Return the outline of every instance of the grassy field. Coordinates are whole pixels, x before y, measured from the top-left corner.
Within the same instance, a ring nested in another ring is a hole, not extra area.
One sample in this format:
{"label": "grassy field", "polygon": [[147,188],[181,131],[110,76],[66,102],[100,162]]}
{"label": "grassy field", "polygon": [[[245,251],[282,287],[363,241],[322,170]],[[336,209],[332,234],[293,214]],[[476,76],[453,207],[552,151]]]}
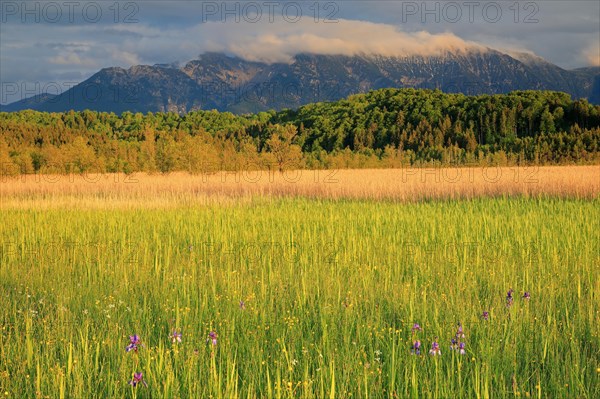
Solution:
{"label": "grassy field", "polygon": [[[600,204],[599,199],[489,198],[402,203],[383,200],[283,198],[256,197],[241,201],[199,204],[182,203],[157,210],[142,203],[129,208],[16,206],[8,196],[2,210],[0,268],[0,395],[11,398],[121,398],[333,398],[478,397],[600,398]],[[459,323],[464,327],[465,355],[449,349]],[[141,337],[136,350],[125,351],[133,334]],[[427,354],[435,340],[440,343],[441,357]],[[410,353],[415,340],[422,342],[421,356]],[[129,382],[137,371],[144,375],[134,388]],[[507,306],[507,290],[514,289],[512,305]],[[412,332],[413,323],[419,323],[423,330]],[[181,342],[173,338],[173,332],[181,333]]]}
{"label": "grassy field", "polygon": [[58,175],[24,175],[13,178],[5,177],[0,178],[0,208],[45,208],[68,207],[103,208],[138,208],[142,203],[145,207],[161,208],[185,205],[236,203],[258,197],[299,197],[308,198],[392,200],[406,202],[436,199],[467,199],[481,197],[521,196],[526,197],[550,196],[564,198],[597,198],[600,194],[600,165],[581,166],[558,166],[445,168],[434,167],[426,168],[339,170],[304,170],[283,172],[254,171],[219,172],[210,174],[191,175],[186,173],[177,173],[150,175],[138,172],[131,175],[115,174]]}

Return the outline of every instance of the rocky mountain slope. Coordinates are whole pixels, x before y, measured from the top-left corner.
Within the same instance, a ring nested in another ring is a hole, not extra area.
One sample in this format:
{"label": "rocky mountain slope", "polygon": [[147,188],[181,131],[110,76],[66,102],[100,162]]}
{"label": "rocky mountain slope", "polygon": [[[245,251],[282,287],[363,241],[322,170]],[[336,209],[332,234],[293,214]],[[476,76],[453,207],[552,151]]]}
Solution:
{"label": "rocky mountain slope", "polygon": [[237,113],[256,112],[272,109],[295,108],[307,103],[340,99],[353,94],[381,88],[425,88],[469,94],[483,94],[504,93],[515,90],[552,90],[566,92],[574,98],[587,98],[593,102],[600,103],[600,67],[565,70],[534,55],[520,53],[509,55],[491,49],[466,53],[449,53],[443,56],[431,57],[410,56],[406,58],[362,55],[352,56],[299,54],[289,63],[277,63],[271,64],[249,61],[219,53],[207,53],[181,67],[171,65],[135,66],[128,69],[116,68],[104,68],[87,80],[56,97],[40,95],[34,101],[27,99],[1,107],[4,112],[30,108],[42,111],[59,111],[88,109],[121,113],[125,111],[138,112],[170,112],[183,113],[197,109],[213,109]]}

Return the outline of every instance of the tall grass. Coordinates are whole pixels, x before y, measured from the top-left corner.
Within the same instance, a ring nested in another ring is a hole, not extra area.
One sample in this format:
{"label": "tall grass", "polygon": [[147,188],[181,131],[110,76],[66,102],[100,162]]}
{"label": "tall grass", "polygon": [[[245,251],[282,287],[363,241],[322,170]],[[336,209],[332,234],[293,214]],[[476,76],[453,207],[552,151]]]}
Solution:
{"label": "tall grass", "polygon": [[1,180],[0,191],[1,207],[26,207],[41,208],[70,206],[104,208],[138,208],[141,201],[147,207],[162,208],[190,204],[222,203],[257,197],[298,197],[311,198],[396,200],[406,202],[435,199],[467,199],[480,197],[507,196],[537,197],[548,196],[567,198],[597,198],[600,194],[600,165],[582,166],[523,167],[427,168],[382,169],[370,170],[301,170],[284,172],[254,171],[220,172],[213,174],[192,175],[185,173],[174,173],[163,175],[133,174],[43,175],[25,175]]}
{"label": "tall grass", "polygon": [[[592,398],[600,396],[600,270],[600,201],[504,198],[400,204],[383,201],[297,199],[254,200],[232,205],[182,206],[166,209],[6,209],[2,210],[0,268],[0,395],[19,398],[88,398],[123,397],[152,398],[331,398],[480,397]],[[448,349],[459,321],[466,332],[466,356]],[[412,323],[422,325],[423,356],[411,355]],[[124,351],[132,334],[139,334],[143,344],[136,353]],[[134,372],[142,372],[148,387],[128,385]],[[442,356],[426,355],[436,336],[441,344]],[[507,309],[505,299],[509,287],[515,290],[515,303]],[[173,330],[182,331],[182,342],[173,344],[169,338]],[[218,334],[217,346],[206,340],[211,330]],[[481,318],[482,311],[490,311],[489,321]],[[524,291],[532,293],[529,301],[521,298]]]}

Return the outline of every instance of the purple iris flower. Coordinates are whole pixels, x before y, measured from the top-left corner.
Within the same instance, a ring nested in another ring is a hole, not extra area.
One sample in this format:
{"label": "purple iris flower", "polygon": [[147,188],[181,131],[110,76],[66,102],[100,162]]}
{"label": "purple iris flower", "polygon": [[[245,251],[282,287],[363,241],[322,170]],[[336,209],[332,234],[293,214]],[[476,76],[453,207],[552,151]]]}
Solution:
{"label": "purple iris flower", "polygon": [[239,305],[239,306],[241,310],[245,310],[246,306],[244,301],[242,300],[240,300]]}
{"label": "purple iris flower", "polygon": [[133,387],[137,387],[139,383],[147,387],[147,383],[144,381],[143,377],[143,373],[139,372],[141,373],[134,373],[133,379],[130,382],[129,380],[129,384],[133,386]]}
{"label": "purple iris flower", "polygon": [[462,323],[458,323],[457,327],[456,338],[464,338],[465,336],[464,331],[463,333],[463,328],[461,324]]}
{"label": "purple iris flower", "polygon": [[530,293],[527,291],[523,294],[523,298],[527,300],[529,300],[531,297]]}
{"label": "purple iris flower", "polygon": [[489,318],[489,311],[484,311],[482,314],[482,319],[487,321]]}
{"label": "purple iris flower", "polygon": [[209,339],[208,337],[207,342],[211,342],[213,346],[216,346],[217,344],[217,338],[218,336],[216,332],[215,331],[211,331],[209,334]]}
{"label": "purple iris flower", "polygon": [[421,349],[421,342],[418,340],[413,343],[413,345],[411,351],[412,354],[419,355],[421,354],[420,347]]}
{"label": "purple iris flower", "polygon": [[138,351],[138,347],[140,344],[140,337],[137,335],[133,335],[129,337],[130,340],[130,344],[126,347],[126,352],[134,351],[136,352]]}
{"label": "purple iris flower", "polygon": [[181,343],[182,341],[182,333],[175,330],[172,334],[171,337],[172,344],[173,343]]}
{"label": "purple iris flower", "polygon": [[458,340],[456,338],[452,338],[451,341],[450,349],[452,350],[456,350],[458,346]]}
{"label": "purple iris flower", "polygon": [[509,307],[513,304],[513,300],[514,300],[512,295],[513,295],[514,290],[512,288],[507,292],[506,301],[506,306]]}
{"label": "purple iris flower", "polygon": [[422,330],[421,326],[417,323],[414,323],[412,328],[411,330],[413,334],[416,332],[421,331],[422,331]]}
{"label": "purple iris flower", "polygon": [[466,346],[465,342],[460,342],[458,350],[459,354],[464,355],[466,354],[465,346]]}
{"label": "purple iris flower", "polygon": [[441,355],[441,351],[438,343],[436,338],[432,344],[432,346],[429,352],[429,354],[434,356],[439,355]]}

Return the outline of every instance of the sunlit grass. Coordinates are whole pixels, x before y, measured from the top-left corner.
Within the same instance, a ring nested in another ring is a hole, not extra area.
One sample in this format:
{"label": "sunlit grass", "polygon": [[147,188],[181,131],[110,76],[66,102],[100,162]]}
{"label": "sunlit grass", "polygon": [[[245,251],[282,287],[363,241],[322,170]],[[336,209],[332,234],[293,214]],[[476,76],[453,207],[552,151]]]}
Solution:
{"label": "sunlit grass", "polygon": [[131,175],[117,174],[58,175],[27,175],[0,178],[0,208],[29,208],[38,209],[71,207],[104,209],[159,208],[171,208],[183,205],[232,204],[247,203],[256,198],[291,197],[334,199],[359,199],[392,200],[407,202],[436,199],[468,199],[481,197],[514,196],[526,197],[597,198],[600,194],[600,165],[581,166],[533,166],[453,168],[418,168],[339,170],[303,170],[280,172],[258,171],[241,171],[191,175],[187,173],[153,174],[135,173]]}
{"label": "sunlit grass", "polygon": [[[241,203],[184,205],[161,209],[2,209],[0,268],[0,393],[10,398],[58,397],[221,398],[488,397],[594,398],[600,395],[599,200],[519,199],[490,199],[434,201],[410,204],[352,200],[258,199]],[[467,355],[461,356],[448,349],[458,321],[465,327]],[[420,322],[424,356],[411,355],[412,323]],[[132,334],[140,335],[142,343],[137,353],[124,351]],[[443,355],[435,358],[426,355],[435,337],[439,337]],[[149,387],[128,385],[134,372],[141,372]],[[507,310],[504,299],[509,288],[515,289],[515,303]],[[182,343],[171,343],[172,330],[182,331]],[[211,330],[218,332],[217,346],[207,341]],[[483,310],[491,312],[488,322],[480,318]],[[520,298],[525,290],[531,293],[530,301]]]}

